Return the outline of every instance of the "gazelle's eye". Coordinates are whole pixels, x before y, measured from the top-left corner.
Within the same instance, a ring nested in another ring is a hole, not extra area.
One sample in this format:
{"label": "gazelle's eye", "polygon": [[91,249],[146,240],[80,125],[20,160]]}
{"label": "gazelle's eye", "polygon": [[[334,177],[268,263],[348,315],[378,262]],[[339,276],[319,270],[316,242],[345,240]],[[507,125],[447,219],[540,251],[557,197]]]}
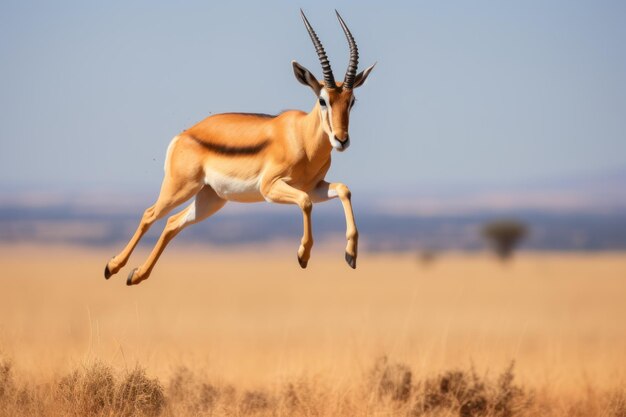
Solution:
{"label": "gazelle's eye", "polygon": [[324,107],[326,106],[326,102],[323,98],[319,98],[319,102],[320,106]]}

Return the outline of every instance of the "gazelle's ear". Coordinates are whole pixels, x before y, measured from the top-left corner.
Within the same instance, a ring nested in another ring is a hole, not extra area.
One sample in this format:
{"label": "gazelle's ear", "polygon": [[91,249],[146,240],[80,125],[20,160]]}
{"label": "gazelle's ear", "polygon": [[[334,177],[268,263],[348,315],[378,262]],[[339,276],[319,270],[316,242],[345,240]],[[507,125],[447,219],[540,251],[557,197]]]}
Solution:
{"label": "gazelle's ear", "polygon": [[322,87],[318,80],[315,77],[309,70],[302,66],[294,60],[292,63],[293,68],[295,77],[301,83],[308,86],[315,92],[316,96],[319,96]]}
{"label": "gazelle's ear", "polygon": [[363,84],[374,67],[375,67],[376,63],[373,64],[373,65],[367,68],[363,71],[356,75],[353,88],[355,88],[359,87]]}

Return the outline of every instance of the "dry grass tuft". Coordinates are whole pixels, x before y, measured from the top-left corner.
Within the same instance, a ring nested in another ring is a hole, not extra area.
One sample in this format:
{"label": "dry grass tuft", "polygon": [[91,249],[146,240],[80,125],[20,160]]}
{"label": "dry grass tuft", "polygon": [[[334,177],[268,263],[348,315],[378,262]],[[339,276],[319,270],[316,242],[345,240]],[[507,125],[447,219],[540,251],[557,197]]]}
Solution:
{"label": "dry grass tuft", "polygon": [[240,401],[240,409],[242,414],[247,415],[254,415],[269,409],[274,401],[269,394],[263,391],[259,390],[255,390],[251,391],[245,391]]}
{"label": "dry grass tuft", "polygon": [[15,400],[15,389],[12,371],[12,363],[5,359],[0,359],[0,414],[5,415],[9,415],[9,411],[12,407]]}
{"label": "dry grass tuft", "polygon": [[165,407],[165,396],[159,380],[147,378],[144,370],[138,366],[118,379],[110,367],[99,362],[95,362],[90,366],[81,368],[62,378],[58,384],[56,395],[66,415],[85,416],[97,416],[112,415],[129,417],[142,416],[152,417],[160,415]]}
{"label": "dry grass tuft", "polygon": [[280,399],[282,407],[289,415],[301,416],[321,415],[324,407],[329,405],[329,400],[330,394],[324,389],[323,384],[301,377],[298,381],[287,383],[283,388],[280,394]]}
{"label": "dry grass tuft", "polygon": [[0,361],[0,404],[2,404],[6,399],[10,397],[14,389],[13,379],[12,372],[12,363],[9,361],[4,359]]}
{"label": "dry grass tuft", "polygon": [[394,406],[397,412],[403,412],[412,416],[435,415],[443,414],[464,417],[490,416],[497,417],[512,417],[522,414],[532,406],[532,396],[514,384],[514,366],[513,362],[494,380],[479,376],[473,368],[469,371],[452,370],[413,384],[413,372],[407,364],[390,362],[386,356],[376,361],[367,378],[369,389],[379,400]]}
{"label": "dry grass tuft", "polygon": [[458,370],[448,371],[433,378],[427,379],[418,391],[414,410],[417,415],[443,409],[451,411],[462,417],[489,416],[498,417],[510,417],[521,414],[532,405],[532,396],[514,384],[514,363],[512,362],[498,377],[495,381],[479,376],[473,368],[469,372]]}
{"label": "dry grass tuft", "polygon": [[42,406],[44,403],[46,392],[40,387],[33,387],[26,385],[22,386],[18,384],[14,377],[12,362],[4,358],[0,358],[0,416],[16,416],[21,415],[38,416],[42,416],[46,415]]}
{"label": "dry grass tuft", "polygon": [[115,403],[116,414],[123,416],[158,416],[164,408],[166,403],[164,391],[158,379],[151,379],[146,376],[144,369],[137,366],[126,375],[120,383],[117,392]]}
{"label": "dry grass tuft", "polygon": [[234,397],[234,389],[228,386],[224,387],[218,387],[208,382],[201,380],[197,377],[187,367],[180,367],[172,376],[169,381],[167,392],[170,411],[175,411],[175,415],[181,414],[186,415],[211,415],[219,406],[220,400],[232,404]]}
{"label": "dry grass tuft", "polygon": [[90,415],[100,415],[107,414],[110,410],[114,409],[114,403],[116,391],[116,382],[111,368],[99,362],[95,362],[90,367],[83,367],[74,371],[60,380],[57,395],[66,410],[76,416]]}
{"label": "dry grass tuft", "polygon": [[405,402],[409,400],[412,390],[412,373],[409,367],[404,364],[396,363],[390,363],[387,357],[383,356],[376,361],[374,366],[369,374],[369,384],[377,393],[380,398],[388,398],[394,401]]}
{"label": "dry grass tuft", "polygon": [[626,387],[609,395],[608,405],[609,415],[616,417],[626,417]]}

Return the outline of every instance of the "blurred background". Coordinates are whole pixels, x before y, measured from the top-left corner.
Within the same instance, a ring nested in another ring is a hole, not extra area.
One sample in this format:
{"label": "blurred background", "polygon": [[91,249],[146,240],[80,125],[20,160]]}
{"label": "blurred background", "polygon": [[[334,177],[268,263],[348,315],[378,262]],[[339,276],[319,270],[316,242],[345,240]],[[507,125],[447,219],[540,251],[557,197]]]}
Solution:
{"label": "blurred background", "polygon": [[[494,242],[484,228],[495,221],[513,222],[523,230],[518,239],[523,248],[535,250],[613,250],[626,248],[626,61],[626,6],[623,2],[529,1],[515,4],[481,1],[452,6],[439,2],[373,2],[319,1],[302,6],[328,51],[337,78],[344,73],[349,51],[332,9],[340,10],[358,41],[361,68],[379,62],[365,87],[359,89],[351,121],[352,148],[335,156],[328,179],[347,183],[352,189],[363,249],[373,251],[412,251],[479,250]],[[1,243],[35,242],[107,246],[123,244],[131,235],[143,211],[157,198],[166,148],[172,137],[210,114],[233,111],[275,113],[291,108],[310,110],[316,98],[293,78],[290,62],[294,58],[320,76],[321,70],[296,6],[290,2],[187,2],[183,4],[141,1],[90,3],[75,1],[43,2],[4,1],[0,5],[0,235]],[[231,204],[211,219],[184,231],[174,244],[205,243],[224,245],[300,239],[301,219],[296,207]],[[319,244],[344,237],[343,214],[336,200],[314,210],[314,231]],[[157,224],[142,244],[150,246],[162,230]]]}
{"label": "blurred background", "polygon": [[[351,415],[626,416],[626,116],[626,2],[553,0],[440,2],[359,1],[172,2],[137,0],[96,2],[1,0],[0,15],[0,415],[131,415],[106,405],[94,414],[72,407],[99,401],[98,387],[118,386],[137,372],[159,389],[161,401],[147,415],[211,415]],[[149,281],[128,289],[126,273],[143,262],[163,228],[164,220],[151,227],[123,271],[107,282],[101,276],[107,260],[127,243],[144,211],[158,197],[166,150],[171,138],[211,114],[231,111],[273,113],[292,108],[310,111],[317,98],[294,79],[291,62],[295,59],[320,77],[320,65],[298,11],[302,6],[325,46],[338,80],[345,74],[349,48],[332,9],[339,9],[359,44],[360,70],[378,62],[366,85],[359,89],[350,122],[351,148],[335,155],[327,180],[349,184],[360,234],[358,268],[353,270],[344,263],[344,213],[337,199],[313,208],[315,247],[307,270],[301,270],[295,257],[302,230],[301,212],[296,206],[231,203],[211,218],[182,232],[169,246]],[[419,406],[439,397],[430,414]],[[279,408],[300,401],[299,412]],[[469,392],[482,397],[451,398]]]}

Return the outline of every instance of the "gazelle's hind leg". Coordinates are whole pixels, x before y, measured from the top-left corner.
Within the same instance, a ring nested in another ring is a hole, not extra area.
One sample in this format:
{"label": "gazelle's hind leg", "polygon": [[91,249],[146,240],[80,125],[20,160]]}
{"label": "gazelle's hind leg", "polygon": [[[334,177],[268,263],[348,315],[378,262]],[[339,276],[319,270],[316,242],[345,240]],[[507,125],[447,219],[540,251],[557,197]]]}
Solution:
{"label": "gazelle's hind leg", "polygon": [[195,179],[182,178],[175,180],[171,175],[166,175],[162,185],[159,197],[156,203],[152,206],[146,209],[136,231],[124,249],[107,263],[104,273],[106,279],[117,273],[127,262],[129,258],[142,236],[146,233],[153,223],[162,218],[176,207],[188,200],[200,191],[204,185],[201,178]]}
{"label": "gazelle's hind leg", "polygon": [[205,186],[196,196],[195,201],[179,213],[171,216],[168,220],[163,232],[150,255],[142,266],[131,271],[127,279],[127,284],[132,285],[136,284],[148,278],[158,259],[169,242],[181,231],[186,227],[192,224],[202,221],[216,212],[223,207],[226,201],[218,196],[211,187]]}

